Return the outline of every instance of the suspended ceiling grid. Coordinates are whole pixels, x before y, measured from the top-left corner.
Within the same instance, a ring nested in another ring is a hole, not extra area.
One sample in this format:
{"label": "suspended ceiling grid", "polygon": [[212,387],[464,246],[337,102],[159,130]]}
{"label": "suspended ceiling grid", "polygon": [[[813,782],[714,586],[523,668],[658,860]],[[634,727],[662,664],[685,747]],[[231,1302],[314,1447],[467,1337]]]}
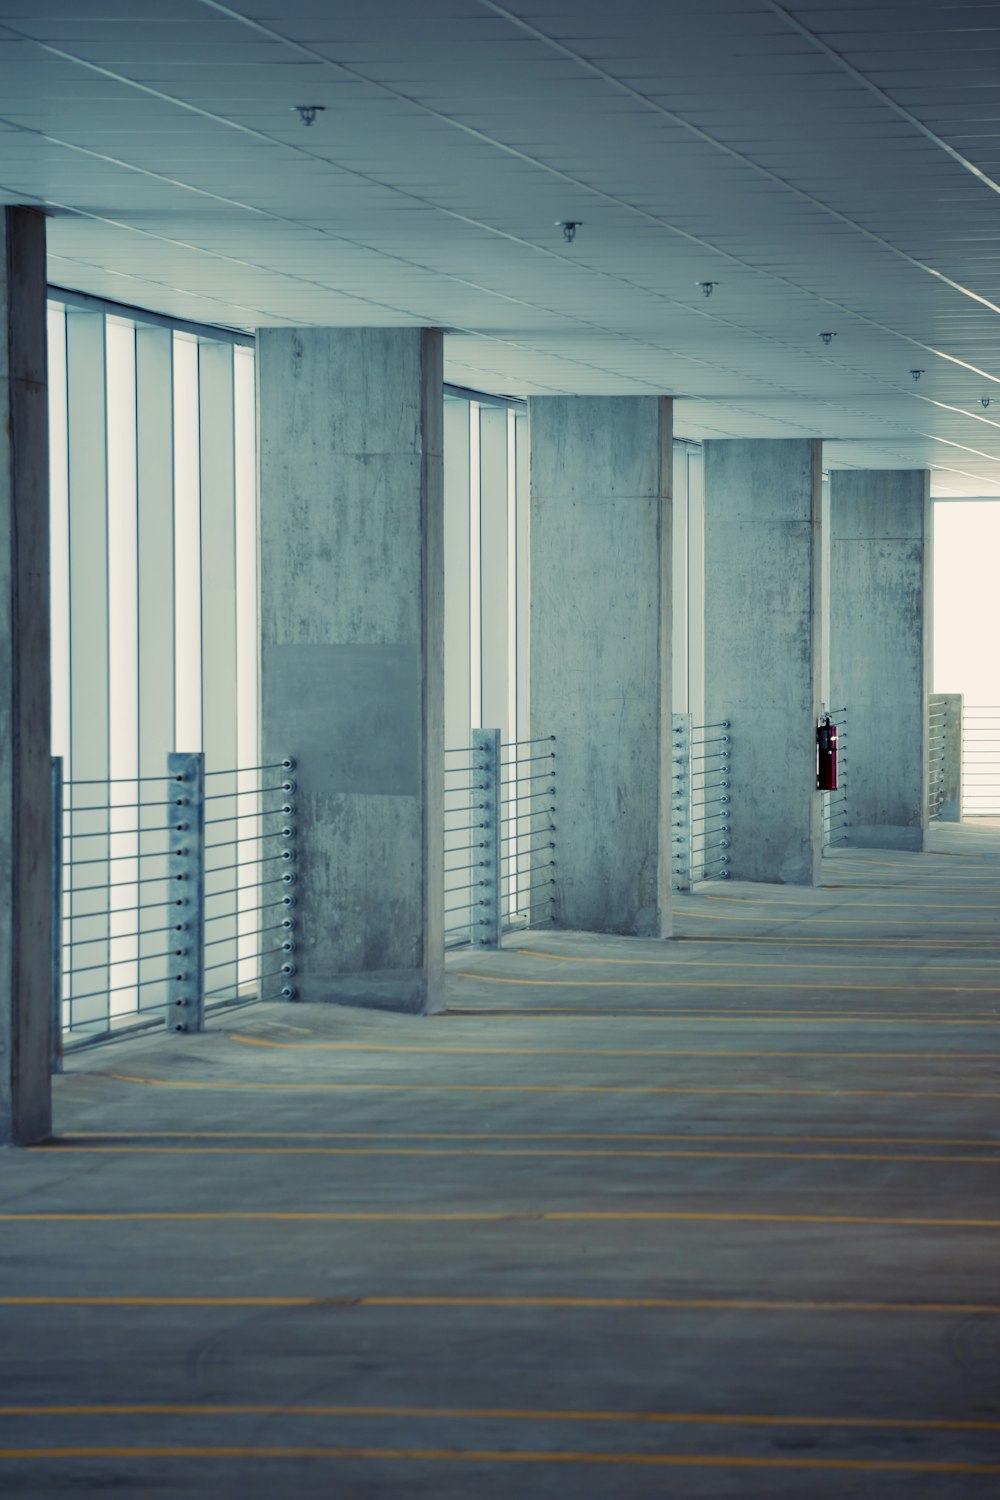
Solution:
{"label": "suspended ceiling grid", "polygon": [[[811,0],[392,0],[0,0],[0,190],[4,200],[49,206],[52,282],[179,316],[244,328],[288,324],[422,324],[446,327],[446,376],[455,382],[513,394],[662,392],[677,395],[677,430],[685,436],[823,436],[830,465],[931,466],[937,495],[1000,494],[1000,4],[890,3],[832,5]],[[313,127],[302,125],[294,104],[323,105]],[[555,221],[581,222],[570,245]]]}

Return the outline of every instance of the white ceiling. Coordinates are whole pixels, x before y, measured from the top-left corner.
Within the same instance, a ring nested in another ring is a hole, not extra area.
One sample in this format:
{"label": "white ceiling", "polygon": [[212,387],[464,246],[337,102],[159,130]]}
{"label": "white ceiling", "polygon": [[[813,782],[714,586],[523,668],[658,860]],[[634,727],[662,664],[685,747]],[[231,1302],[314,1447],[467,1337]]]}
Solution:
{"label": "white ceiling", "polygon": [[[448,380],[509,394],[659,392],[678,395],[677,430],[685,436],[824,436],[830,465],[931,466],[936,495],[1000,495],[1000,4],[898,0],[335,0],[0,0],[0,200],[49,204],[52,282],[186,318],[245,328],[282,324],[423,324],[445,327]],[[311,129],[291,109],[296,103],[325,106]],[[567,245],[555,220],[581,220],[575,242]],[[719,283],[706,300],[698,282]]]}

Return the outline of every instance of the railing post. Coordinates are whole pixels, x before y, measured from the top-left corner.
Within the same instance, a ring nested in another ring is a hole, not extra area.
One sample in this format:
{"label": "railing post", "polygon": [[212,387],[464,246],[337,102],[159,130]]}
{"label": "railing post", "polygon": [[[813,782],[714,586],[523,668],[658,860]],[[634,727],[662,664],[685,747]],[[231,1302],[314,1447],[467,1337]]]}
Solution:
{"label": "railing post", "polygon": [[204,755],[200,753],[171,752],[167,757],[174,808],[170,823],[168,868],[171,886],[184,929],[178,944],[180,952],[170,967],[168,1029],[179,1032],[198,1032],[204,1030],[204,921],[205,899],[204,802]]}
{"label": "railing post", "polygon": [[281,859],[289,866],[280,877],[285,888],[279,902],[284,914],[282,919],[280,951],[284,956],[280,971],[282,983],[279,998],[291,1002],[298,997],[293,981],[297,971],[295,962],[297,949],[296,920],[292,913],[296,899],[291,887],[295,885],[297,877],[294,863],[297,858],[297,828],[294,821],[297,809],[293,799],[297,789],[293,774],[297,767],[296,759],[286,756],[282,768],[286,774],[282,786],[286,799],[278,814],[282,820],[280,835],[284,841],[281,851]]}
{"label": "railing post", "polygon": [[690,890],[692,858],[691,833],[691,786],[690,765],[691,743],[691,715],[675,713],[672,717],[672,781],[671,804],[672,886],[675,891]]}
{"label": "railing post", "polygon": [[63,899],[63,795],[64,763],[62,757],[51,757],[51,804],[52,812],[51,841],[51,995],[51,1073],[60,1073],[63,1067],[62,985]]}
{"label": "railing post", "polygon": [[962,789],[963,696],[959,694],[941,694],[940,698],[945,708],[945,718],[943,740],[943,760],[938,817],[940,821],[961,822]]}
{"label": "railing post", "polygon": [[483,784],[479,805],[484,846],[482,852],[483,876],[480,884],[478,932],[478,944],[484,947],[499,948],[501,928],[500,852],[501,788],[500,729],[478,729],[473,731],[473,746],[476,774]]}

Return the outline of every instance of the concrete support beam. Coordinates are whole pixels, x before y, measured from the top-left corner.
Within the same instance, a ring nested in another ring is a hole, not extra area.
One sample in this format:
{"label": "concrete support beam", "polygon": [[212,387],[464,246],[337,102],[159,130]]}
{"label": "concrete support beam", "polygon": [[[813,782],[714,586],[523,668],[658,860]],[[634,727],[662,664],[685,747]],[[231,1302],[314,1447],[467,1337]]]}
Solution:
{"label": "concrete support beam", "polygon": [[530,399],[531,549],[531,733],[557,735],[557,922],[564,928],[648,936],[670,935],[670,632],[672,402],[658,397],[545,397]]}
{"label": "concrete support beam", "polygon": [[265,761],[289,752],[297,758],[298,900],[298,990],[300,998],[417,1012],[437,1011],[443,1005],[443,609],[442,336],[426,329],[262,329],[258,347],[262,608],[262,735]]}
{"label": "concrete support beam", "polygon": [[0,474],[0,1143],[30,1144],[51,1134],[51,914],[52,888],[49,582],[48,406],[46,344],[46,255],[44,214],[34,208],[0,208]]}
{"label": "concrete support beam", "polygon": [[815,724],[819,706],[823,618],[821,496],[821,444],[818,440],[714,440],[704,443],[705,485],[705,722],[732,721],[730,872],[734,879],[808,885],[817,882],[822,848],[821,807],[816,791]]}
{"label": "concrete support beam", "polygon": [[928,818],[927,695],[930,686],[931,554],[931,511],[928,470],[834,470],[831,475],[831,697],[847,709],[850,756],[846,841],[858,847],[922,850]]}

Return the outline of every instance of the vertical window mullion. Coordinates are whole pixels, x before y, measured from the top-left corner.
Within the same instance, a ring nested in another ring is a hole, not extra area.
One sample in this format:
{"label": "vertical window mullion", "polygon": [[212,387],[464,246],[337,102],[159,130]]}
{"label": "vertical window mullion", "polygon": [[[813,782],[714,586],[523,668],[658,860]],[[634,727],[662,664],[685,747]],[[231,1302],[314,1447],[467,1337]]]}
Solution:
{"label": "vertical window mullion", "polygon": [[202,750],[201,619],[201,502],[199,453],[200,437],[198,374],[198,345],[191,337],[174,333],[173,437],[174,443],[174,582],[175,616],[175,748],[189,753]]}
{"label": "vertical window mullion", "polygon": [[137,944],[121,935],[135,931],[139,895],[138,840],[133,831],[137,824],[136,808],[128,806],[138,800],[138,622],[137,599],[138,561],[136,375],[134,325],[118,319],[106,319],[107,422],[108,653],[109,759],[109,853],[113,857],[112,878],[116,885],[114,913],[109,920],[109,960],[112,991],[109,996],[109,1018],[135,1012],[139,1005]]}
{"label": "vertical window mullion", "polygon": [[[72,309],[66,315],[68,441],[70,694],[69,776],[75,781],[98,780],[98,786],[74,786],[67,801],[66,831],[103,830],[90,837],[73,838],[68,845],[79,864],[68,868],[66,883],[69,940],[98,939],[87,950],[91,969],[77,981],[70,976],[67,986],[72,1023],[75,1027],[101,1029],[109,1019],[108,919],[90,914],[108,910],[109,902],[104,886],[110,878],[106,813],[84,811],[106,803],[110,756],[108,518],[107,461],[107,365],[104,315]],[[77,1003],[75,994],[93,996]]]}

